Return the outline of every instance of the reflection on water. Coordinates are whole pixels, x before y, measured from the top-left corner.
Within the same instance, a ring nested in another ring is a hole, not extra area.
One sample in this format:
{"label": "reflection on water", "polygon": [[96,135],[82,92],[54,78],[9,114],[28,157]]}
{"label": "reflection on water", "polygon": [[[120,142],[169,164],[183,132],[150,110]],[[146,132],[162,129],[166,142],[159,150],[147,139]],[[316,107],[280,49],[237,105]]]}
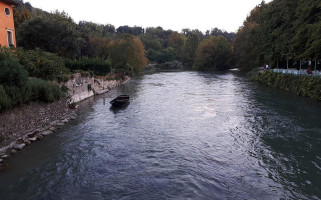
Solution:
{"label": "reflection on water", "polygon": [[[79,118],[37,144],[30,146],[8,162],[12,167],[0,173],[0,199],[280,199],[321,199],[321,152],[319,148],[321,141],[321,124],[318,118],[321,114],[321,107],[318,103],[277,90],[261,87],[230,73],[210,74],[212,73],[180,72],[147,75],[135,79],[103,96],[92,98],[81,103],[78,112]],[[111,108],[109,101],[121,94],[129,94],[132,102],[126,107],[115,110]]]}

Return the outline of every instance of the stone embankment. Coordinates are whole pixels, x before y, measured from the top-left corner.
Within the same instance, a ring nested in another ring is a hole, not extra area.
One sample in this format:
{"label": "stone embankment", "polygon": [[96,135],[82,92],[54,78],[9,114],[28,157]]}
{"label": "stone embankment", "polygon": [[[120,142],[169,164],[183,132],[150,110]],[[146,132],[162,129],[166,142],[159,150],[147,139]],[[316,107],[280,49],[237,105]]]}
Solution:
{"label": "stone embankment", "polygon": [[70,110],[68,106],[69,98],[64,98],[60,100],[52,103],[35,102],[31,102],[25,105],[0,113],[0,164],[6,159],[18,151],[23,149],[27,145],[39,140],[43,137],[52,133],[56,129],[60,126],[66,123],[70,120],[76,117],[74,111]]}
{"label": "stone embankment", "polygon": [[67,82],[66,85],[69,89],[69,90],[71,97],[71,102],[75,102],[76,103],[90,97],[108,92],[111,88],[118,86],[125,83],[126,82],[131,78],[127,76],[122,80],[104,80],[103,78],[85,77],[81,77],[81,74],[77,73],[79,74],[74,74],[74,79]]}
{"label": "stone embankment", "polygon": [[26,146],[39,140],[45,136],[49,135],[69,121],[75,119],[76,115],[75,111],[69,108],[69,104],[73,102],[77,103],[89,97],[107,92],[114,87],[118,86],[127,82],[131,78],[126,76],[124,80],[104,80],[101,78],[83,77],[79,74],[75,74],[74,79],[70,80],[65,84],[69,90],[69,98],[64,98],[58,101],[51,103],[35,102],[31,102],[25,105],[0,113],[0,168],[3,161],[22,149]]}

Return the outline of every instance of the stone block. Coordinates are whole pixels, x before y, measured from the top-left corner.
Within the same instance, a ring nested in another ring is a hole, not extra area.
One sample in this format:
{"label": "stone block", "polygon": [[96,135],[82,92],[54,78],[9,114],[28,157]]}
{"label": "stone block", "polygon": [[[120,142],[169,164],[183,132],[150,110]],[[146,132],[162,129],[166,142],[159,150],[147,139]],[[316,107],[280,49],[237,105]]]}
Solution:
{"label": "stone block", "polygon": [[23,144],[15,144],[13,148],[17,150],[21,150],[26,146],[23,142]]}

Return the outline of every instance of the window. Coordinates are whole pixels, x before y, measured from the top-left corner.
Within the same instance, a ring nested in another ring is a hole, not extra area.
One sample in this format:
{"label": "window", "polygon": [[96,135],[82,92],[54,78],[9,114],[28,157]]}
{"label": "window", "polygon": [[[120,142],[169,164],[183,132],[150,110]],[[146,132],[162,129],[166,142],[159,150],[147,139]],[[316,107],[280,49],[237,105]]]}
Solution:
{"label": "window", "polygon": [[11,31],[7,31],[8,45],[10,47],[14,45],[13,40],[13,35]]}
{"label": "window", "polygon": [[10,16],[11,12],[10,14],[10,10],[7,6],[5,9],[5,14],[8,16]]}

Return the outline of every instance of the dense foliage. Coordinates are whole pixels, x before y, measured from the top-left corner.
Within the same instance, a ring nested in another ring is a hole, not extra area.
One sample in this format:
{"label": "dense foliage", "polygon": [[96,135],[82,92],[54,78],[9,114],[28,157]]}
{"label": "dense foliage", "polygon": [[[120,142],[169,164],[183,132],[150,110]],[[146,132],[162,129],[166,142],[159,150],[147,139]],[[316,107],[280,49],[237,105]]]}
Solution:
{"label": "dense foliage", "polygon": [[[175,31],[169,30],[165,30],[161,27],[155,28],[151,27],[146,29],[146,32],[140,36],[145,46],[147,54],[148,59],[152,62],[157,63],[164,63],[168,62],[177,61],[182,62],[186,68],[190,68],[194,65],[196,57],[196,51],[199,46],[201,42],[211,37],[216,37],[220,36],[223,37],[231,44],[236,34],[227,32],[219,29],[215,28],[210,31],[208,31],[204,34],[198,30],[183,29],[181,33]],[[203,68],[196,68],[199,70],[203,70]],[[212,70],[217,70],[213,68]]]}
{"label": "dense foliage", "polygon": [[223,36],[215,37],[212,36],[207,39],[203,40],[197,49],[195,62],[193,66],[194,69],[201,70],[224,70],[230,68],[232,65],[232,56],[233,58],[232,51],[232,47],[230,43]]}
{"label": "dense foliage", "polygon": [[310,0],[299,0],[295,1],[283,0],[275,0],[267,4],[263,1],[260,5],[253,9],[249,16],[245,21],[242,27],[238,30],[234,44],[235,53],[237,66],[244,70],[250,70],[250,69],[267,63],[275,67],[282,62],[284,66],[285,61],[289,59],[297,60],[302,59],[316,59],[321,57],[320,48],[321,50],[321,6],[320,1]]}
{"label": "dense foliage", "polygon": [[100,58],[95,58],[83,57],[77,60],[66,59],[65,64],[70,70],[75,71],[79,70],[88,71],[92,72],[97,75],[105,75],[111,72],[111,64],[109,60],[105,60]]}
{"label": "dense foliage", "polygon": [[29,73],[30,76],[52,81],[58,80],[61,75],[69,74],[68,73],[69,70],[65,67],[64,60],[60,57],[55,54],[47,52],[42,51],[39,49],[33,50],[29,50],[17,49],[17,55],[20,60],[20,62]]}
{"label": "dense foliage", "polygon": [[117,72],[122,71],[126,71],[131,73],[135,73],[141,71],[147,64],[147,59],[145,56],[145,52],[143,44],[139,38],[128,34],[124,34],[123,36],[118,39],[114,41],[111,47],[110,51],[110,55],[111,63],[116,73]]}
{"label": "dense foliage", "polygon": [[28,78],[28,73],[20,63],[16,55],[10,50],[6,48],[0,48],[0,111],[8,109],[27,102],[33,100],[38,100],[46,102],[51,102],[59,99],[63,95],[59,86],[38,78]]}
{"label": "dense foliage", "polygon": [[31,50],[37,48],[66,57],[72,58],[79,57],[82,46],[84,42],[80,35],[79,31],[77,30],[77,26],[69,16],[64,13],[55,12],[57,13],[42,15],[34,17],[22,23],[17,30],[17,40],[18,46],[22,46],[26,49]]}
{"label": "dense foliage", "polygon": [[303,76],[297,76],[293,75],[285,74],[274,73],[270,71],[265,71],[264,73],[260,74],[259,75],[256,79],[259,83],[267,85],[271,87],[277,88],[292,92],[297,94],[301,96],[309,97],[321,101],[321,78],[319,77]]}

